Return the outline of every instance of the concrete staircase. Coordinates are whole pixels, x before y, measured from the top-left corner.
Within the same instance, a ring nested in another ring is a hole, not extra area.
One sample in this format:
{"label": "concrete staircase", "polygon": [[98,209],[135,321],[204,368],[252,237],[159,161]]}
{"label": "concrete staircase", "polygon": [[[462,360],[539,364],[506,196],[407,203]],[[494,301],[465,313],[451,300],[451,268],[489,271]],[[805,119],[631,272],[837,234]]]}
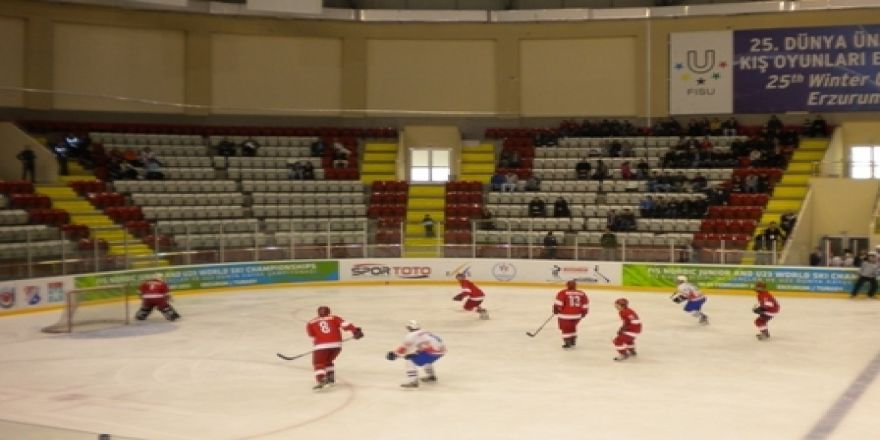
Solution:
{"label": "concrete staircase", "polygon": [[104,239],[108,245],[108,254],[112,256],[122,256],[127,254],[133,268],[139,268],[169,265],[166,260],[156,260],[152,249],[133,236],[120,225],[116,224],[112,219],[96,208],[84,198],[80,196],[68,185],[72,181],[94,179],[95,177],[76,163],[68,163],[69,175],[59,176],[57,184],[38,184],[35,188],[36,192],[49,197],[54,207],[66,210],[70,215],[70,223],[89,226],[91,239]]}
{"label": "concrete staircase", "polygon": [[[439,257],[443,255],[440,251],[445,230],[443,224],[445,217],[445,184],[438,185],[411,185],[409,189],[405,229],[403,257],[413,258],[424,257]],[[434,237],[426,237],[424,227],[422,223],[425,214],[429,214],[435,223],[434,228]]]}
{"label": "concrete staircase", "polygon": [[490,143],[484,143],[474,146],[462,146],[461,155],[461,166],[460,175],[456,180],[467,181],[478,181],[484,184],[488,184],[495,170],[495,154],[494,145]]}
{"label": "concrete staircase", "polygon": [[[772,222],[779,223],[780,216],[790,211],[798,215],[809,188],[809,182],[813,172],[814,163],[822,160],[828,147],[829,140],[824,138],[806,138],[801,140],[780,180],[776,185],[752,238],[750,245],[750,250],[754,243],[754,238],[763,233],[767,226]],[[754,264],[754,257],[749,256],[743,259],[742,264]]]}
{"label": "concrete staircase", "polygon": [[366,143],[364,146],[364,152],[360,171],[361,181],[368,185],[377,180],[396,180],[398,152],[398,145],[395,143]]}

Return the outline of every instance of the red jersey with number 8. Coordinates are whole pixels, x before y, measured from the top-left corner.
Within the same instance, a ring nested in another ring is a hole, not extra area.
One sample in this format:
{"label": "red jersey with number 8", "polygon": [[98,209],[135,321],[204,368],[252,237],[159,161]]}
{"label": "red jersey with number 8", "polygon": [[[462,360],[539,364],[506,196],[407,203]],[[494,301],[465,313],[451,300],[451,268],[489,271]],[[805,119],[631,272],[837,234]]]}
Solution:
{"label": "red jersey with number 8", "polygon": [[355,326],[351,323],[336,315],[330,315],[323,317],[317,317],[308,322],[306,329],[308,335],[313,339],[314,349],[338,348],[342,346],[342,330],[354,330]]}

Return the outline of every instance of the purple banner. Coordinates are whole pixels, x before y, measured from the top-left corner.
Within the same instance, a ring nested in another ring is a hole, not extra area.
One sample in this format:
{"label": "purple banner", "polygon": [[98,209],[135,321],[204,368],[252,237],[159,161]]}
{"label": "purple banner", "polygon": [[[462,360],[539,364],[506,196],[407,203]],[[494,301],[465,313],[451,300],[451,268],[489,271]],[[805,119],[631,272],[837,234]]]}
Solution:
{"label": "purple banner", "polygon": [[734,113],[772,113],[793,111],[822,112],[853,111],[880,111],[880,25],[748,30],[734,32]]}

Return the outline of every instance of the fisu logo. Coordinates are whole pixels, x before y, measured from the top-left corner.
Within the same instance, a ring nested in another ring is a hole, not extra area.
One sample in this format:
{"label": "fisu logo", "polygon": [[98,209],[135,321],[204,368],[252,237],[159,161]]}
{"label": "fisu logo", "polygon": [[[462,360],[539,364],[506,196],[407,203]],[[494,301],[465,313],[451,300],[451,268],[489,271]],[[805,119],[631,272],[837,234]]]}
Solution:
{"label": "fisu logo", "polygon": [[710,72],[715,66],[716,53],[714,49],[708,49],[704,51],[702,59],[698,58],[698,54],[696,50],[687,50],[686,61],[688,69],[693,72],[699,74],[704,74]]}

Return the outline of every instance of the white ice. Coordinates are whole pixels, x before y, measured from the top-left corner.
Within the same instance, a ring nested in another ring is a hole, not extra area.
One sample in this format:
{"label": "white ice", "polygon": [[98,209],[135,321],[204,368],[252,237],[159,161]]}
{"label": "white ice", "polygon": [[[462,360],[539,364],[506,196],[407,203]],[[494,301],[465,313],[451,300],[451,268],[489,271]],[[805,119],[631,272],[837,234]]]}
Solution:
{"label": "white ice", "polygon": [[[155,313],[148,321],[100,331],[62,335],[42,334],[40,328],[55,321],[60,311],[0,318],[0,439],[95,439],[95,433],[111,433],[114,439],[316,439],[332,437],[354,439],[789,439],[804,438],[819,424],[834,439],[880,439],[880,385],[863,372],[880,352],[880,300],[780,297],[783,312],[770,323],[771,341],[756,341],[751,296],[711,295],[704,309],[712,323],[703,327],[669,300],[669,292],[590,290],[591,314],[580,325],[577,349],[564,352],[554,319],[534,339],[526,336],[549,316],[557,285],[540,288],[485,286],[491,319],[483,322],[450,299],[458,290],[450,286],[302,287],[246,290],[179,296],[175,304],[184,319],[171,324]],[[338,386],[315,393],[309,356],[291,362],[278,359],[275,353],[297,354],[311,349],[303,326],[321,304],[365,329],[366,338],[346,343],[336,365]],[[405,380],[403,360],[388,362],[383,355],[399,343],[411,318],[445,339],[450,353],[436,364],[439,382],[408,391],[398,387]],[[645,323],[637,359],[617,363],[611,341],[620,323],[612,300],[626,295]],[[850,389],[850,400],[839,400]]]}

